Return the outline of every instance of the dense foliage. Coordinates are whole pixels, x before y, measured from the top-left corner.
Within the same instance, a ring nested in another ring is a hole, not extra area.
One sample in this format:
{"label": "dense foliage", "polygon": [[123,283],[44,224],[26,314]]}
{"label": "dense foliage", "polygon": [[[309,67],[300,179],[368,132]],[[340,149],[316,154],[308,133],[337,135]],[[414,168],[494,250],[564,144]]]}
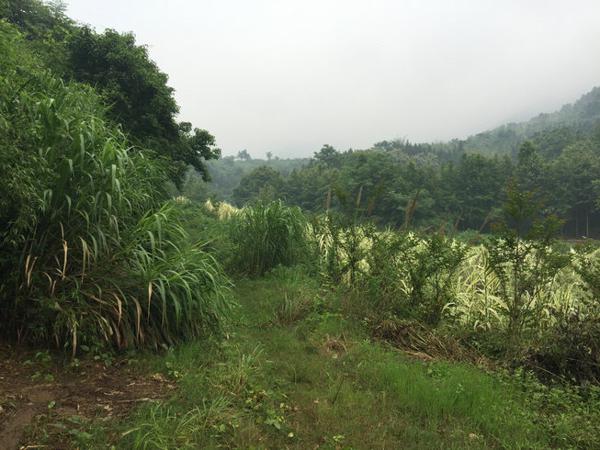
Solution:
{"label": "dense foliage", "polygon": [[295,207],[287,207],[280,201],[269,203],[260,202],[242,210],[232,218],[229,233],[235,249],[235,256],[234,265],[237,270],[248,275],[261,275],[279,265],[289,266],[301,262],[302,258],[308,255],[307,239],[308,223],[301,211]]}
{"label": "dense foliage", "polygon": [[106,118],[108,113],[101,97],[89,86],[62,80],[37,57],[38,47],[33,47],[13,25],[0,20],[0,168],[5,175],[0,184],[0,282],[2,333],[31,343],[52,341],[75,351],[83,342],[88,346],[106,343],[122,348],[136,346],[169,344],[180,339],[210,334],[218,330],[227,309],[226,295],[228,282],[219,265],[212,257],[197,247],[188,245],[184,231],[178,224],[176,207],[165,203],[168,174],[163,160],[150,151],[132,148],[122,131]]}
{"label": "dense foliage", "polygon": [[100,34],[84,26],[80,26],[65,16],[60,2],[47,4],[37,0],[1,0],[0,5],[0,17],[18,28],[29,42],[29,46],[45,64],[58,76],[90,85],[102,96],[106,109],[106,118],[121,126],[130,142],[144,148],[150,148],[171,163],[166,165],[170,178],[180,186],[190,165],[205,180],[209,179],[205,161],[220,157],[220,151],[215,145],[215,138],[205,130],[194,128],[187,122],[178,123],[176,117],[179,111],[172,88],[167,85],[168,78],[150,58],[145,47],[137,45],[133,34],[122,34],[110,29]]}
{"label": "dense foliage", "polygon": [[[427,352],[439,348],[445,357],[462,359],[475,354],[535,370],[542,376],[551,378],[600,379],[600,348],[597,344],[600,315],[597,282],[600,277],[599,252],[588,246],[569,248],[555,239],[560,223],[543,209],[531,193],[524,193],[514,187],[506,193],[507,198],[493,227],[495,234],[487,236],[471,235],[452,237],[436,232],[423,233],[408,230],[380,229],[354,211],[340,213],[331,211],[308,220],[295,208],[286,207],[279,201],[248,205],[232,214],[225,213],[233,208],[222,204],[210,209],[216,253],[225,248],[233,255],[232,271],[250,275],[261,275],[280,265],[293,266],[299,271],[318,274],[322,284],[347,295],[350,314],[360,319],[379,337]],[[434,332],[434,342],[419,336]],[[208,211],[206,207],[195,210],[200,218]]]}

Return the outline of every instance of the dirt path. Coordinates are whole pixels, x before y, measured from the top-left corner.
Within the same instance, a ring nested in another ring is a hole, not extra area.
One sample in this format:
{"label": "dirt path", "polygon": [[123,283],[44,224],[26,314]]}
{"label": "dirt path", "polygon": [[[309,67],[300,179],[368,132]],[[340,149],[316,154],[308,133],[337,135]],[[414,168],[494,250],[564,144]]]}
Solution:
{"label": "dirt path", "polygon": [[[7,347],[0,347],[0,449],[5,450],[34,448],[40,444],[36,435],[36,427],[38,423],[48,424],[65,422],[74,424],[91,420],[108,420],[126,415],[137,405],[144,402],[155,401],[166,396],[175,387],[159,374],[143,374],[131,367],[125,359],[114,361],[110,366],[94,361],[83,362],[74,368],[66,368],[51,361],[47,355],[15,350]],[[43,443],[50,448],[69,448],[64,445],[64,434],[70,430],[45,426],[45,431],[52,430]]]}

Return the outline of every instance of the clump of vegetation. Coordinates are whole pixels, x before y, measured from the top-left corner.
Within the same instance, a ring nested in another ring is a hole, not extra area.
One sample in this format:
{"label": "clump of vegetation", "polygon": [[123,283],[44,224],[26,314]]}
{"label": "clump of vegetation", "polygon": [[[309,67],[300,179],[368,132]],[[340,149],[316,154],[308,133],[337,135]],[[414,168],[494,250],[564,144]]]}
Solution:
{"label": "clump of vegetation", "polygon": [[290,266],[301,263],[309,253],[308,232],[308,223],[306,218],[299,208],[286,206],[281,200],[269,203],[261,202],[246,207],[233,217],[230,224],[229,236],[235,247],[235,259],[233,263],[234,267],[238,272],[252,276],[257,276],[263,274],[279,265]]}
{"label": "clump of vegetation", "polygon": [[454,300],[454,277],[465,255],[466,247],[458,242],[437,234],[421,237],[413,233],[387,233],[374,235],[372,249],[367,258],[370,270],[364,282],[372,296],[381,300],[378,306],[388,305],[382,309],[401,316],[417,318],[431,325],[437,325],[441,320],[444,307]]}
{"label": "clump of vegetation", "polygon": [[105,342],[120,347],[168,344],[217,330],[227,310],[226,294],[228,282],[218,263],[198,247],[184,247],[185,233],[178,224],[176,207],[164,204],[165,167],[148,152],[131,149],[122,133],[104,119],[104,108],[91,88],[76,84],[67,84],[38,66],[36,59],[29,54],[21,37],[11,26],[0,22],[0,52],[4,55],[0,75],[0,166],[3,172],[18,175],[18,184],[4,176],[0,189],[2,196],[0,251],[2,305],[0,309],[4,332],[26,341],[49,342],[76,350],[81,343]]}
{"label": "clump of vegetation", "polygon": [[378,231],[374,224],[367,222],[359,224],[354,221],[344,227],[337,215],[329,214],[318,223],[317,237],[321,254],[322,274],[336,286],[341,282],[367,300],[361,306],[376,312],[379,317],[392,316],[417,318],[433,325],[441,321],[443,308],[453,300],[454,277],[466,253],[466,246],[458,242],[438,234],[420,236],[413,232],[399,231]]}
{"label": "clump of vegetation", "polygon": [[358,279],[361,273],[366,267],[364,260],[369,252],[369,241],[368,236],[374,231],[371,224],[362,224],[341,214],[335,213],[327,213],[326,215],[319,217],[314,221],[313,230],[319,251],[321,272],[324,278],[334,285],[344,284],[353,285]]}
{"label": "clump of vegetation", "polygon": [[504,302],[507,319],[507,335],[510,349],[515,350],[520,344],[523,331],[529,321],[535,321],[546,301],[544,288],[568,262],[568,258],[552,249],[553,240],[561,223],[552,216],[546,217],[541,216],[541,208],[534,198],[534,193],[518,191],[514,186],[508,190],[508,200],[505,206],[505,220],[500,224],[496,235],[487,240],[485,245],[489,255],[487,261],[487,270],[493,272],[499,283],[499,292]]}
{"label": "clump of vegetation", "polygon": [[573,264],[564,271],[564,276],[556,283],[556,290],[561,290],[569,287],[569,295],[555,303],[554,310],[558,320],[547,330],[543,340],[536,346],[530,357],[535,364],[546,368],[549,372],[579,381],[588,380],[600,380],[600,306],[597,281],[600,280],[600,256],[597,250],[590,251],[585,247],[578,250],[573,256]]}
{"label": "clump of vegetation", "polygon": [[552,216],[545,216],[531,192],[509,190],[508,200],[504,212],[504,221],[496,229],[497,234],[486,239],[484,245],[471,248],[458,274],[456,301],[447,306],[446,317],[457,335],[463,335],[469,343],[488,355],[533,369],[544,378],[587,380],[597,379],[599,355],[597,343],[599,312],[595,298],[595,284],[597,265],[597,254],[584,248],[577,252],[557,246],[554,239],[558,223]]}
{"label": "clump of vegetation", "polygon": [[[482,354],[534,369],[545,376],[590,379],[597,378],[598,348],[596,344],[598,335],[597,266],[595,253],[584,252],[571,264],[570,250],[555,245],[555,235],[560,223],[552,216],[546,216],[534,193],[509,189],[502,222],[494,227],[496,234],[483,238],[484,245],[469,246],[460,241],[437,233],[421,234],[404,230],[381,230],[365,219],[330,212],[317,220],[313,229],[320,255],[320,268],[325,280],[335,286],[343,286],[347,291],[349,313],[365,319],[377,337],[391,336],[394,343],[405,342],[397,336],[430,327],[444,326],[443,334],[452,355]],[[462,341],[466,346],[464,351],[455,347]]]}

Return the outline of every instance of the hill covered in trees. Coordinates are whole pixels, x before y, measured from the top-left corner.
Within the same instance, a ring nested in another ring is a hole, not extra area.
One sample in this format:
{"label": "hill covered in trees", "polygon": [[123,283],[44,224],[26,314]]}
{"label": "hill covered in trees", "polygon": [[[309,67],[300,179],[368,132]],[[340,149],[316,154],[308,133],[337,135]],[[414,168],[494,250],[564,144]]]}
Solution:
{"label": "hill covered in trees", "polygon": [[519,146],[526,140],[532,140],[539,148],[542,155],[551,158],[558,156],[568,144],[599,132],[600,116],[600,87],[595,87],[574,103],[565,105],[558,111],[551,113],[543,113],[526,122],[510,123],[488,131],[470,137],[464,141],[464,149],[473,152],[517,155]]}
{"label": "hill covered in trees", "polygon": [[564,219],[563,233],[569,236],[594,235],[600,233],[600,216],[597,210],[600,175],[600,88],[595,88],[576,102],[554,113],[542,114],[526,122],[509,124],[468,138],[442,143],[412,143],[405,140],[381,141],[369,149],[340,151],[326,144],[308,160],[249,160],[245,158],[227,158],[210,164],[213,185],[203,185],[192,175],[185,189],[186,194],[195,198],[232,201],[240,205],[258,198],[274,199],[279,198],[313,212],[324,211],[327,207],[340,208],[360,194],[362,213],[384,225],[401,226],[409,221],[418,226],[451,229],[488,230],[498,213],[507,185],[512,183],[534,192],[548,211]]}

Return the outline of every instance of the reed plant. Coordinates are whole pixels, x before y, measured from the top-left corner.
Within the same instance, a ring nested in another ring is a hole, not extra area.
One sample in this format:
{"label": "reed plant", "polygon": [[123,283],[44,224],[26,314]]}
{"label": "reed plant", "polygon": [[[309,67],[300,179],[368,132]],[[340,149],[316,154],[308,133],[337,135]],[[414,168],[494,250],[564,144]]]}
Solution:
{"label": "reed plant", "polygon": [[286,206],[281,200],[271,202],[259,202],[244,208],[231,219],[229,231],[230,238],[235,248],[234,269],[241,273],[253,276],[259,276],[280,265],[285,266],[290,266],[304,262],[309,254],[308,221],[299,208]]}

